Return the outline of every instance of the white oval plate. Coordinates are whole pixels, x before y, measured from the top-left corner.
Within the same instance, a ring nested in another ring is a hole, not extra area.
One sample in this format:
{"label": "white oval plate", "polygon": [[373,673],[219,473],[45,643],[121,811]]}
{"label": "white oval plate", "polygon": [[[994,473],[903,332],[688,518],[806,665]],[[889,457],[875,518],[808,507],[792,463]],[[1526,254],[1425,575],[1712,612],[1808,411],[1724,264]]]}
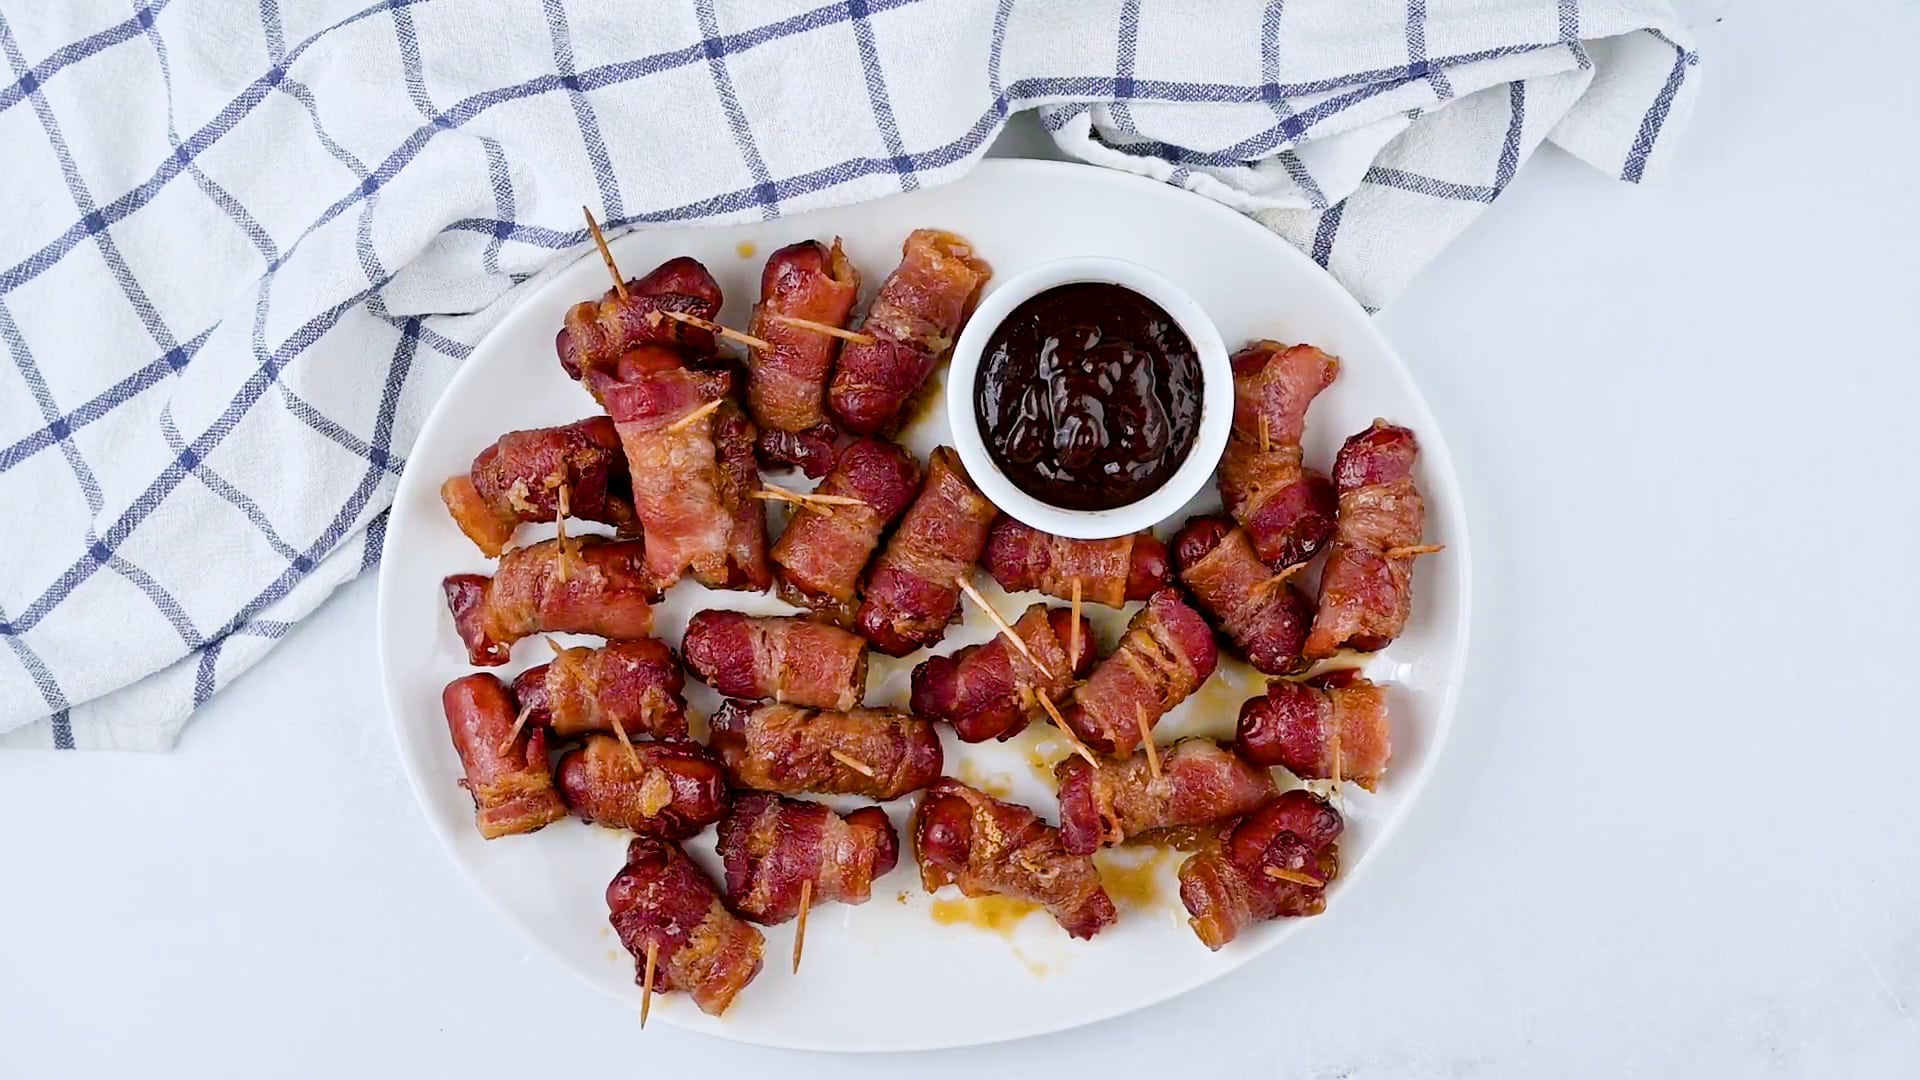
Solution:
{"label": "white oval plate", "polygon": [[[702,259],[726,290],[723,322],[744,327],[766,254],[798,239],[840,237],[863,275],[867,297],[897,262],[903,237],[915,227],[942,227],[966,236],[1002,279],[1042,262],[1070,255],[1109,255],[1141,262],[1180,282],[1208,309],[1231,349],[1260,337],[1315,344],[1342,357],[1341,377],[1311,408],[1306,437],[1307,460],[1326,469],[1342,440],[1381,415],[1414,428],[1424,448],[1417,475],[1428,502],[1427,538],[1448,548],[1418,565],[1413,618],[1401,639],[1366,663],[1369,676],[1390,684],[1395,759],[1378,794],[1346,788],[1341,878],[1330,889],[1328,915],[1260,924],[1214,954],[1188,930],[1175,888],[1178,853],[1127,851],[1104,859],[1122,919],[1091,942],[1072,941],[1041,912],[1000,931],[950,917],[978,912],[978,905],[925,895],[903,834],[902,861],[863,906],[826,905],[812,913],[801,974],[787,971],[793,924],[766,929],[765,968],[722,1018],[707,1017],[677,993],[655,999],[653,1019],[755,1044],[827,1051],[892,1051],[988,1043],[1080,1026],[1154,1003],[1223,975],[1273,948],[1291,933],[1337,919],[1346,892],[1406,814],[1429,776],[1453,718],[1469,630],[1469,553],[1460,493],[1444,438],[1408,372],[1359,305],[1307,257],[1251,220],[1201,197],[1126,174],[1085,166],[1029,161],[986,161],[956,183],[880,201],[758,224],[626,233],[611,244],[624,273],[638,275],[676,254]],[[385,542],[377,620],[383,680],[400,756],[428,821],[466,877],[535,945],[595,987],[639,1007],[633,963],[610,932],[603,890],[622,864],[626,834],[567,820],[532,835],[482,840],[438,703],[442,686],[470,669],[445,607],[439,582],[447,574],[492,568],[447,516],[436,489],[505,431],[568,422],[594,413],[595,403],[559,370],[552,342],[567,307],[608,287],[601,260],[588,255],[568,267],[503,320],[458,372],[425,425],[398,488]],[[1009,743],[961,747],[947,732],[948,772],[1056,816],[1048,763],[1066,752],[1043,724]],[[1239,705],[1262,685],[1249,668],[1223,661],[1222,672],[1159,726],[1159,742],[1192,732],[1230,736]],[[683,581],[659,608],[656,633],[676,646],[689,614],[710,605],[769,613],[791,610],[769,596],[710,592]],[[868,702],[904,705],[915,655],[900,662],[875,655]],[[924,403],[901,440],[921,455],[946,439],[943,409]],[[975,611],[949,631],[941,652],[990,637],[992,629]],[[519,643],[502,678],[549,658],[538,639]],[[983,573],[976,580],[1009,618],[1037,597],[1003,595]],[[1128,614],[1089,606],[1107,648]],[[687,846],[696,859],[716,871],[711,830]],[[689,678],[689,699],[702,716],[718,699]],[[897,825],[907,821],[912,796],[888,806]],[[1218,508],[1209,486],[1187,513]],[[521,543],[552,532],[523,526]]]}

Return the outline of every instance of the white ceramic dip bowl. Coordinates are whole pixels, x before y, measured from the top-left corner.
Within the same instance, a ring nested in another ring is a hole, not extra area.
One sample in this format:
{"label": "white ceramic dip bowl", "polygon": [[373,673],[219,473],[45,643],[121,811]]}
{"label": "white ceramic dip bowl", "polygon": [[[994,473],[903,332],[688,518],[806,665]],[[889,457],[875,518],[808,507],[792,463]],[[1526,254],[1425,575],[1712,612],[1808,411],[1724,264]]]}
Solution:
{"label": "white ceramic dip bowl", "polygon": [[[1003,512],[1034,528],[1060,536],[1081,539],[1103,539],[1149,529],[1172,517],[1212,479],[1231,432],[1234,397],[1232,374],[1227,351],[1213,322],[1192,297],[1166,277],[1141,265],[1117,258],[1088,256],[1049,261],[999,283],[984,296],[953,348],[946,381],[946,408],[953,442],[974,484]],[[1051,505],[1021,490],[1000,469],[989,452],[978,413],[976,383],[985,348],[1004,320],[1026,300],[1056,287],[1076,283],[1113,283],[1137,293],[1161,307],[1185,334],[1198,357],[1202,380],[1201,409],[1192,445],[1184,461],[1160,487],[1135,502],[1106,510],[1077,510]]]}

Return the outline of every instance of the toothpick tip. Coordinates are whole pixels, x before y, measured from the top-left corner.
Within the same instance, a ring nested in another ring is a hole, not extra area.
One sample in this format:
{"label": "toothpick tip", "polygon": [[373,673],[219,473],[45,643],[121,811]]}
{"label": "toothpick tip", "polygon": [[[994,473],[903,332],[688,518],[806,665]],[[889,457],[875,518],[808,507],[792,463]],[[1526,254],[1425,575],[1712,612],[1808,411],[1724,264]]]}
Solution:
{"label": "toothpick tip", "polygon": [[791,961],[791,972],[797,974],[801,963],[807,920],[812,898],[812,879],[804,879],[801,885],[801,896]]}
{"label": "toothpick tip", "polygon": [[641,1028],[645,1027],[649,1016],[658,951],[658,942],[650,940],[647,945],[643,983],[643,995],[641,1009]]}
{"label": "toothpick tip", "polygon": [[1281,880],[1316,888],[1324,887],[1328,882],[1302,872],[1279,867],[1268,866],[1263,868],[1263,873],[1270,878]]}

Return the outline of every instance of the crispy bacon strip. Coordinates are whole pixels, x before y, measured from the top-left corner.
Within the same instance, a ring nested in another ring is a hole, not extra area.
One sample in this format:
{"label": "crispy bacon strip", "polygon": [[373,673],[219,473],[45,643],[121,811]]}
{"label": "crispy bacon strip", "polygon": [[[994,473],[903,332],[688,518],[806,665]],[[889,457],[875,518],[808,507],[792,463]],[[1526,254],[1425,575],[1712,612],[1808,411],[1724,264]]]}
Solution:
{"label": "crispy bacon strip", "polygon": [[652,626],[652,604],[660,595],[645,569],[643,543],[588,536],[578,538],[567,556],[567,573],[563,581],[556,565],[562,550],[554,539],[510,551],[500,559],[494,575],[458,574],[444,578],[443,586],[456,628],[467,648],[470,662],[481,667],[506,664],[512,643],[538,632],[589,633],[618,641],[646,637]]}
{"label": "crispy bacon strip", "polygon": [[1356,669],[1343,669],[1303,683],[1272,681],[1264,696],[1252,698],[1242,706],[1236,728],[1240,752],[1259,765],[1284,767],[1302,779],[1334,778],[1337,763],[1339,777],[1374,791],[1391,758],[1389,710],[1383,689],[1360,675]]}
{"label": "crispy bacon strip", "polygon": [[1098,751],[1114,755],[1127,755],[1142,744],[1142,713],[1149,728],[1211,677],[1217,663],[1217,650],[1211,630],[1197,612],[1184,603],[1175,589],[1162,589],[1151,597],[1146,606],[1134,615],[1117,648],[1076,689],[1063,718],[1084,743]]}
{"label": "crispy bacon strip", "polygon": [[855,633],[800,617],[753,617],[735,611],[705,610],[692,616],[681,646],[689,668],[696,677],[727,697],[762,698],[813,708],[844,710],[858,706],[864,697],[868,662],[866,642]]}
{"label": "crispy bacon strip", "polygon": [[735,520],[723,490],[733,479],[722,467],[716,442],[717,404],[728,392],[731,378],[726,372],[688,369],[673,350],[650,346],[627,355],[621,380],[595,369],[588,376],[616,424],[627,455],[636,511],[647,538],[647,564],[650,575],[664,589],[689,570],[702,585],[726,589],[736,575]]}
{"label": "crispy bacon strip", "polygon": [[507,738],[517,722],[513,701],[500,680],[488,673],[477,673],[454,680],[443,689],[442,702],[452,741],[462,763],[464,778],[461,782],[474,800],[477,828],[485,839],[535,831],[566,816],[566,808],[555,791],[548,771],[546,733],[538,728],[523,730],[510,743]]}
{"label": "crispy bacon strip", "polygon": [[725,889],[729,908],[750,921],[773,926],[793,918],[800,912],[802,882],[811,882],[811,905],[832,901],[858,905],[869,900],[873,881],[891,871],[898,862],[899,838],[883,809],[865,806],[842,817],[823,804],[763,793],[741,794],[719,826],[717,849],[725,867]]}
{"label": "crispy bacon strip", "polygon": [[1027,807],[998,800],[951,778],[943,777],[930,786],[916,810],[910,828],[924,888],[931,892],[953,883],[967,896],[1003,895],[1042,905],[1072,937],[1091,938],[1118,917],[1091,858],[1066,852],[1059,831],[1046,825]]}
{"label": "crispy bacon strip", "polygon": [[930,722],[890,708],[822,710],[775,703],[755,704],[728,699],[712,717],[709,745],[718,752],[736,787],[783,793],[853,794],[884,801],[923,787],[939,776],[943,762],[941,743]]}
{"label": "crispy bacon strip", "polygon": [[570,738],[592,733],[626,732],[631,738],[644,734],[670,741],[688,738],[683,676],[670,648],[655,638],[644,637],[631,641],[610,643],[602,648],[573,647],[561,651],[550,663],[527,669],[514,679],[513,690],[532,723],[548,728],[557,737]]}
{"label": "crispy bacon strip", "polygon": [[1302,789],[1286,792],[1242,821],[1224,838],[1188,859],[1179,870],[1180,894],[1194,932],[1208,948],[1217,951],[1255,921],[1316,915],[1325,909],[1324,884],[1336,876],[1338,869],[1337,839],[1344,826],[1339,813],[1320,798]]}
{"label": "crispy bacon strip", "polygon": [[701,263],[686,256],[666,261],[643,277],[627,281],[628,298],[624,300],[611,288],[597,301],[582,302],[569,309],[555,342],[560,362],[570,378],[579,379],[589,370],[616,372],[624,353],[644,345],[669,345],[697,356],[711,355],[716,346],[711,332],[672,320],[651,318],[655,311],[676,311],[710,320],[717,316],[723,297],[717,282]]}
{"label": "crispy bacon strip", "polygon": [[960,739],[974,744],[991,738],[1005,740],[1025,729],[1030,722],[1046,717],[1040,695],[1057,704],[1071,691],[1075,679],[1091,667],[1094,657],[1092,630],[1082,615],[1077,656],[1069,657],[1068,648],[1073,636],[1073,614],[1066,608],[1050,609],[1043,603],[1035,603],[1012,626],[1046,670],[1042,672],[1010,645],[1004,636],[920,663],[912,674],[910,707],[914,714],[951,724]]}
{"label": "crispy bacon strip", "polygon": [[729,803],[725,772],[711,753],[695,742],[649,742],[633,745],[631,758],[626,747],[614,736],[592,735],[577,749],[560,758],[555,777],[567,805],[582,820],[670,840],[688,838],[722,817]]}
{"label": "crispy bacon strip", "polygon": [[773,585],[772,567],[769,562],[766,512],[763,502],[753,495],[762,486],[756,451],[757,429],[733,400],[723,400],[713,415],[715,452],[719,468],[718,497],[730,520],[730,531],[727,547],[727,589],[762,593]]}
{"label": "crispy bacon strip", "polygon": [[1339,376],[1339,359],[1309,345],[1288,346],[1272,340],[1259,340],[1250,344],[1231,357],[1235,386],[1234,437],[1259,447],[1262,431],[1260,421],[1264,419],[1268,449],[1283,445],[1298,445],[1303,439],[1306,415],[1313,400]]}
{"label": "crispy bacon strip", "polygon": [[1118,761],[1104,761],[1097,769],[1079,757],[1069,757],[1055,766],[1060,808],[1060,833],[1067,852],[1089,855],[1099,847],[1117,843],[1157,829],[1203,825],[1247,814],[1275,796],[1277,790],[1271,774],[1210,739],[1188,738],[1177,743],[1163,756],[1159,776],[1153,775],[1144,751]]}
{"label": "crispy bacon strip", "polygon": [[652,992],[689,992],[698,1008],[711,1015],[720,1015],[760,970],[763,939],[758,930],[729,913],[706,875],[674,842],[642,836],[629,843],[626,864],[605,891],[611,923],[623,946],[636,958],[636,984],[645,980],[642,966],[650,944],[657,950]]}
{"label": "crispy bacon strip", "polygon": [[1273,341],[1257,341],[1233,357],[1236,401],[1233,432],[1219,470],[1218,485],[1227,511],[1247,529],[1259,558],[1278,570],[1311,559],[1332,537],[1334,525],[1334,492],[1326,478],[1303,467],[1301,443],[1308,406],[1338,375],[1339,360],[1307,345],[1285,346]]}
{"label": "crispy bacon strip", "polygon": [[1339,528],[1321,576],[1317,615],[1303,651],[1310,660],[1328,657],[1343,647],[1365,652],[1382,649],[1400,634],[1411,611],[1411,577],[1415,556],[1392,551],[1421,545],[1425,516],[1424,503],[1411,474],[1420,449],[1412,431],[1377,419],[1368,429],[1347,439],[1336,459],[1335,482],[1339,491]]}
{"label": "crispy bacon strip", "polygon": [[752,352],[747,386],[748,404],[759,428],[759,451],[768,461],[797,466],[809,476],[820,477],[832,466],[837,429],[823,407],[823,396],[841,341],[836,337],[781,321],[774,316],[796,317],[833,327],[845,327],[858,294],[861,276],[844,255],[837,237],[831,248],[811,239],[783,247],[769,256],[762,273],[760,299],[754,310],[750,332],[773,347]]}
{"label": "crispy bacon strip", "polygon": [[772,550],[772,561],[779,567],[782,597],[795,605],[812,609],[844,625],[852,624],[861,574],[879,544],[882,532],[900,518],[921,488],[921,468],[911,452],[881,438],[856,439],[840,452],[830,473],[816,488],[814,493],[861,500],[861,505],[834,505],[831,516],[797,511]]}
{"label": "crispy bacon strip", "polygon": [[1302,666],[1301,651],[1314,615],[1314,603],[1306,593],[1274,573],[1259,559],[1245,530],[1220,515],[1191,518],[1176,537],[1174,548],[1181,580],[1195,600],[1256,670],[1273,675],[1288,674]]}
{"label": "crispy bacon strip", "polygon": [[1147,531],[1107,540],[1075,540],[1039,531],[1005,515],[992,526],[983,560],[987,572],[1009,592],[1035,590],[1058,599],[1071,600],[1074,580],[1079,580],[1084,600],[1117,608],[1131,600],[1143,600],[1168,583],[1170,578],[1166,546]]}
{"label": "crispy bacon strip", "polygon": [[879,651],[896,658],[939,641],[958,611],[960,593],[955,579],[971,572],[982,552],[997,508],[976,490],[953,448],[941,446],[930,454],[927,480],[868,577],[864,600],[857,614],[858,629]]}
{"label": "crispy bacon strip", "polygon": [[858,434],[884,433],[896,426],[905,403],[920,387],[950,349],[992,270],[962,237],[946,232],[924,229],[913,231],[904,243],[902,261],[879,288],[861,328],[875,339],[872,344],[848,343],[842,349],[829,390],[829,406],[847,429]]}
{"label": "crispy bacon strip", "polygon": [[520,523],[553,521],[559,512],[559,490],[567,488],[569,516],[625,527],[633,521],[624,453],[610,418],[598,416],[555,427],[510,432],[477,455],[467,475],[451,477],[441,487],[441,497],[458,526],[489,558],[501,555]]}

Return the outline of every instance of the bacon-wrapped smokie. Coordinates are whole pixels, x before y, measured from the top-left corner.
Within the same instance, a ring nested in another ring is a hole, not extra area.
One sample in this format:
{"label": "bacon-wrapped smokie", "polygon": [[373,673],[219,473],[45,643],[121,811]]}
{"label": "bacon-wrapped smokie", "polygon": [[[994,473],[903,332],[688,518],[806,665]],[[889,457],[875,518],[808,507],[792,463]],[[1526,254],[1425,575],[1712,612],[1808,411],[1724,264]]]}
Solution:
{"label": "bacon-wrapped smokie", "polygon": [[656,950],[652,992],[688,992],[701,1011],[719,1016],[759,971],[764,940],[759,931],[727,911],[711,881],[674,842],[642,836],[629,843],[626,863],[605,891],[610,921],[623,946],[635,957],[636,984],[644,984],[648,946]]}
{"label": "bacon-wrapped smokie", "polygon": [[772,561],[779,567],[782,597],[792,604],[812,609],[844,625],[852,622],[857,603],[860,578],[884,531],[900,518],[921,488],[920,466],[910,451],[880,438],[862,438],[842,448],[829,474],[815,489],[815,493],[861,500],[859,505],[832,505],[825,514],[803,509],[795,513],[772,551]]}
{"label": "bacon-wrapped smokie", "polygon": [[452,741],[463,765],[464,779],[460,781],[474,801],[476,826],[485,839],[535,831],[566,816],[567,810],[553,786],[547,763],[547,736],[541,728],[522,730],[509,742],[517,717],[512,699],[498,677],[478,672],[455,680],[443,688],[442,703]]}
{"label": "bacon-wrapped smokie", "polygon": [[717,851],[725,867],[725,889],[729,909],[751,921],[772,926],[795,917],[801,908],[803,882],[811,882],[810,904],[832,901],[859,905],[870,899],[872,883],[896,867],[899,851],[897,834],[883,809],[865,806],[842,817],[823,804],[763,793],[739,795],[719,827]]}
{"label": "bacon-wrapped smokie", "polygon": [[917,666],[912,675],[910,708],[914,714],[951,724],[962,741],[976,743],[992,738],[1005,740],[1022,731],[1031,721],[1047,716],[1036,696],[1043,694],[1057,705],[1094,662],[1094,638],[1084,614],[1078,632],[1079,654],[1069,658],[1068,651],[1074,640],[1072,611],[1036,602],[1012,626],[1044,669],[1036,667],[1001,635],[981,645],[968,646],[948,656],[935,656]]}
{"label": "bacon-wrapped smokie", "polygon": [[1242,656],[1259,672],[1276,675],[1287,674],[1301,667],[1301,651],[1314,615],[1314,601],[1304,592],[1272,571],[1257,555],[1245,530],[1223,516],[1198,516],[1185,524],[1173,543],[1181,580],[1202,610],[1211,616]]}
{"label": "bacon-wrapped smokie", "polygon": [[925,485],[906,513],[868,577],[863,602],[856,616],[859,631],[880,651],[896,658],[938,642],[958,613],[960,590],[956,579],[971,573],[982,552],[997,509],[974,487],[954,449],[942,446],[931,451]]}
{"label": "bacon-wrapped smokie", "polygon": [[768,461],[797,466],[809,476],[820,477],[832,466],[837,429],[824,409],[824,393],[840,343],[840,338],[774,318],[781,315],[839,328],[845,326],[858,295],[861,276],[844,255],[837,237],[831,248],[813,239],[786,246],[769,256],[762,273],[760,298],[753,313],[750,333],[773,347],[752,352],[747,387],[748,404],[759,429],[759,449]]}
{"label": "bacon-wrapped smokie", "polygon": [[1130,600],[1144,600],[1169,582],[1168,549],[1148,531],[1108,540],[1080,540],[1051,535],[1004,516],[997,521],[990,532],[983,560],[987,572],[1007,591],[1036,590],[1058,599],[1071,600],[1075,579],[1080,583],[1081,600],[1118,608]]}
{"label": "bacon-wrapped smokie", "polygon": [[1416,556],[1430,549],[1422,547],[1425,506],[1411,474],[1420,449],[1412,430],[1377,419],[1368,429],[1347,439],[1336,459],[1335,480],[1339,493],[1338,530],[1321,574],[1317,614],[1303,650],[1308,659],[1324,659],[1344,647],[1364,652],[1382,649],[1402,632],[1411,609],[1411,574]]}
{"label": "bacon-wrapped smokie", "polygon": [[1176,590],[1168,588],[1155,593],[1133,618],[1115,651],[1099,663],[1087,680],[1076,687],[1063,717],[1081,741],[1097,751],[1118,756],[1128,755],[1143,742],[1143,725],[1149,733],[1162,716],[1183,701],[1211,676],[1217,664],[1217,650],[1212,631],[1198,613],[1184,603]]}
{"label": "bacon-wrapped smokie", "polygon": [[870,345],[852,341],[842,348],[829,390],[829,406],[847,429],[858,434],[884,433],[896,426],[903,407],[950,349],[991,271],[962,237],[946,232],[922,228],[911,233],[904,243],[902,261],[880,287],[860,329],[875,339]]}
{"label": "bacon-wrapped smokie", "polygon": [[670,840],[689,838],[722,817],[729,803],[725,772],[711,753],[695,742],[642,742],[629,747],[613,736],[595,734],[560,759],[554,775],[566,805],[582,820]]}
{"label": "bacon-wrapped smokie", "polygon": [[728,699],[711,718],[710,746],[719,754],[735,787],[783,793],[853,794],[884,801],[924,787],[940,775],[944,759],[938,735],[930,722],[890,708],[822,710],[777,703],[756,704]]}
{"label": "bacon-wrapped smokie", "polygon": [[646,571],[643,543],[585,536],[572,541],[564,554],[556,538],[506,552],[492,576],[461,573],[444,578],[443,586],[456,628],[467,648],[471,664],[496,667],[507,662],[513,642],[540,632],[567,632],[599,635],[617,641],[645,637],[652,627],[652,603],[661,595]]}
{"label": "bacon-wrapped smokie", "polygon": [[698,357],[713,353],[716,344],[710,331],[665,318],[653,318],[655,312],[674,311],[709,320],[715,319],[722,304],[722,293],[717,283],[701,262],[685,256],[668,260],[643,277],[626,282],[628,297],[624,300],[611,288],[597,301],[582,302],[569,309],[555,343],[561,366],[577,381],[586,370],[617,371],[627,351],[650,344],[674,346]]}
{"label": "bacon-wrapped smokie", "polygon": [[704,610],[691,617],[681,647],[691,673],[727,698],[765,698],[806,707],[844,710],[858,706],[864,697],[868,659],[866,640],[848,631],[801,617],[755,617],[728,610]]}
{"label": "bacon-wrapped smokie", "polygon": [[1316,915],[1325,909],[1324,886],[1338,871],[1337,839],[1344,827],[1340,814],[1321,798],[1300,789],[1286,792],[1239,823],[1227,836],[1188,859],[1178,871],[1182,903],[1190,913],[1189,924],[1208,949],[1218,950],[1255,921]]}
{"label": "bacon-wrapped smokie", "polygon": [[1357,669],[1341,669],[1302,683],[1276,681],[1269,684],[1265,695],[1248,700],[1240,710],[1237,726],[1238,747],[1244,756],[1262,766],[1282,766],[1302,779],[1327,779],[1337,776],[1374,791],[1390,760],[1391,744],[1388,705],[1383,689],[1360,675]]}
{"label": "bacon-wrapped smokie", "polygon": [[1072,937],[1090,938],[1117,919],[1117,912],[1090,857],[1066,852],[1059,831],[1046,825],[1027,807],[998,800],[951,778],[942,777],[928,788],[909,825],[924,888],[931,892],[953,883],[967,896],[1003,895],[1042,905]]}
{"label": "bacon-wrapped smokie", "polygon": [[[735,543],[736,519],[725,495],[738,484],[730,466],[724,469],[715,434],[731,381],[726,371],[688,369],[674,349],[650,346],[632,351],[622,363],[623,379],[595,370],[588,377],[615,422],[627,455],[636,513],[644,529],[648,572],[663,589],[689,570],[700,583],[712,588],[729,588],[737,578],[751,577],[754,568],[738,564],[742,551]],[[745,434],[747,451],[751,453],[751,434]]]}
{"label": "bacon-wrapped smokie", "polygon": [[1258,341],[1231,358],[1235,377],[1235,410],[1232,433],[1218,473],[1218,484],[1226,509],[1247,531],[1259,558],[1277,570],[1312,558],[1333,536],[1335,506],[1333,487],[1325,477],[1304,467],[1301,444],[1308,405],[1338,376],[1339,360],[1308,345],[1285,346],[1273,341]]}
{"label": "bacon-wrapped smokie", "polygon": [[1144,750],[1125,759],[1103,761],[1097,768],[1080,757],[1070,757],[1056,765],[1062,842],[1068,853],[1083,854],[1157,829],[1204,825],[1249,813],[1274,797],[1277,791],[1271,774],[1210,739],[1190,738],[1179,742],[1161,756],[1160,770],[1155,776]]}
{"label": "bacon-wrapped smokie", "polygon": [[509,432],[477,456],[467,474],[450,478],[441,487],[441,498],[460,529],[489,557],[497,557],[508,546],[519,523],[554,521],[560,512],[560,488],[567,488],[567,516],[625,527],[633,522],[633,508],[626,494],[629,483],[624,453],[612,421],[603,415],[556,427]]}
{"label": "bacon-wrapped smokie", "polygon": [[617,729],[634,738],[644,734],[665,740],[687,739],[689,733],[681,670],[669,647],[655,638],[644,637],[630,641],[610,643],[600,648],[575,647],[562,650],[551,662],[525,670],[513,681],[513,693],[528,714],[528,722],[548,728],[556,737],[569,738],[592,733],[614,733]]}

